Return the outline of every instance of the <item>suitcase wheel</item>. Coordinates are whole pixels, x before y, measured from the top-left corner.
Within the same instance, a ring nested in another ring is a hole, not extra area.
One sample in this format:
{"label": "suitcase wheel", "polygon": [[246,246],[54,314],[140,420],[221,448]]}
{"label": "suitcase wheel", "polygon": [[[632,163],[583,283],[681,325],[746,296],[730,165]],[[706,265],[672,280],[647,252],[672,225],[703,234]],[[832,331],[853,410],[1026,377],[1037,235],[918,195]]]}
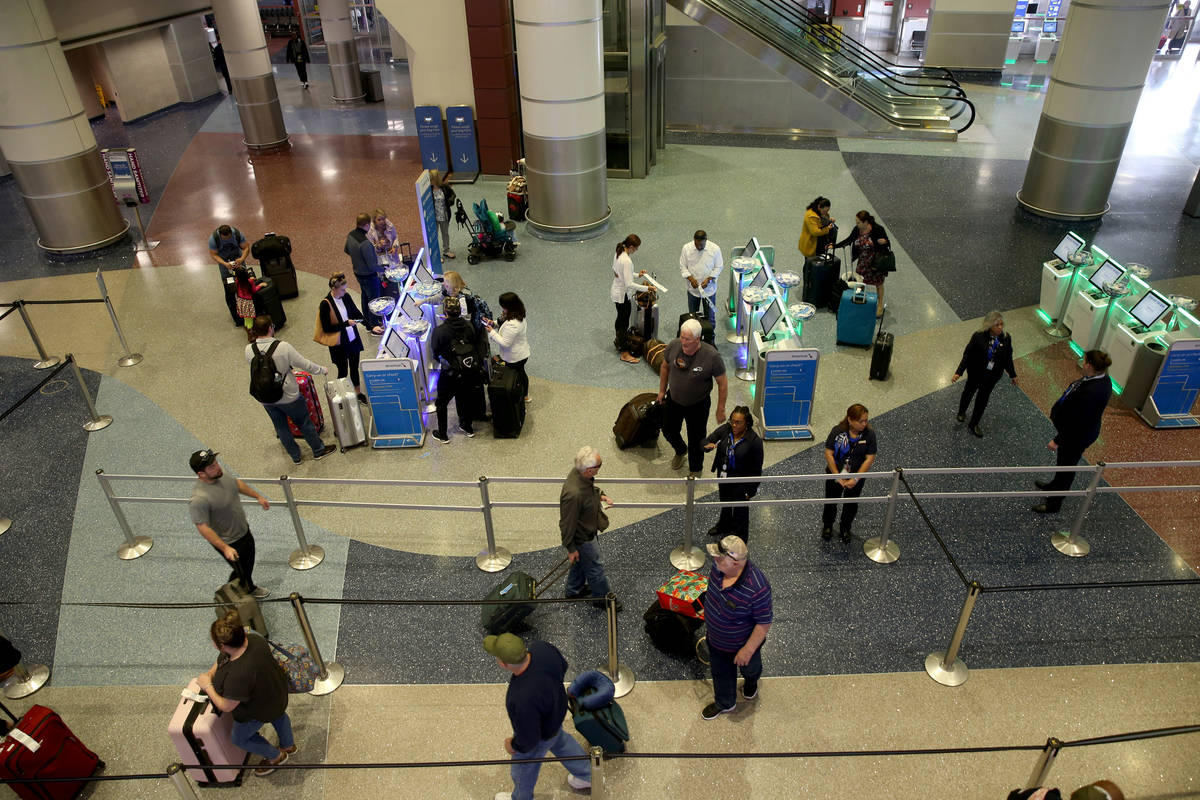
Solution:
{"label": "suitcase wheel", "polygon": [[480,261],[480,257],[476,254],[470,251],[467,258],[469,265],[477,265]]}
{"label": "suitcase wheel", "polygon": [[510,251],[506,251],[504,255],[506,261],[511,262],[515,260],[515,253]]}

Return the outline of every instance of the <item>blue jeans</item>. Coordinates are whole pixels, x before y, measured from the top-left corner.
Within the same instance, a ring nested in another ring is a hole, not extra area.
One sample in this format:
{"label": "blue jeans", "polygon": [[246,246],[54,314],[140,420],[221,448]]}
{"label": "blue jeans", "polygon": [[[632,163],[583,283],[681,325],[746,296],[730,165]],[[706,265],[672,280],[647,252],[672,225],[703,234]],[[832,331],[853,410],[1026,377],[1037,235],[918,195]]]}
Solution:
{"label": "blue jeans", "polygon": [[380,317],[372,312],[369,307],[369,301],[382,295],[382,287],[379,272],[364,276],[354,275],[360,287],[361,304],[360,309],[363,315],[363,321],[368,330],[382,324]]}
{"label": "blue jeans", "polygon": [[287,422],[288,418],[295,422],[314,454],[321,452],[326,447],[310,417],[305,400],[302,396],[287,404],[263,404],[274,426],[276,434],[283,446],[293,461],[300,461],[301,451],[289,429]]}
{"label": "blue jeans", "polygon": [[571,566],[567,575],[565,591],[567,595],[577,595],[582,593],[585,586],[590,587],[592,596],[602,600],[611,590],[605,574],[601,555],[597,543],[594,539],[578,545],[577,550],[579,554],[578,561]]}
{"label": "blue jeans", "polygon": [[[715,327],[715,295],[710,297],[706,295],[708,302],[704,304],[707,317],[710,323]],[[694,313],[700,311],[703,299],[693,295],[689,292],[687,295],[687,303],[689,312]]]}
{"label": "blue jeans", "polygon": [[270,722],[277,734],[279,742],[279,748],[273,746],[258,732],[264,723],[256,720],[242,722],[234,721],[231,737],[232,742],[240,748],[269,760],[273,760],[279,756],[281,748],[291,748],[295,743],[290,718],[285,711],[281,716]]}
{"label": "blue jeans", "polygon": [[[575,778],[591,782],[591,769],[590,762],[582,746],[561,728],[555,736],[538,742],[529,751],[516,753],[512,756],[514,760],[521,759],[542,758],[548,750],[558,757],[582,756],[582,760],[561,762]],[[511,776],[514,783],[513,800],[533,800],[533,791],[542,765],[539,761],[530,763],[515,763],[510,766]]]}
{"label": "blue jeans", "polygon": [[762,674],[761,645],[754,653],[746,666],[738,668],[734,661],[736,654],[710,647],[711,672],[713,681],[715,703],[723,710],[736,706],[736,688],[738,669],[748,684],[756,684]]}

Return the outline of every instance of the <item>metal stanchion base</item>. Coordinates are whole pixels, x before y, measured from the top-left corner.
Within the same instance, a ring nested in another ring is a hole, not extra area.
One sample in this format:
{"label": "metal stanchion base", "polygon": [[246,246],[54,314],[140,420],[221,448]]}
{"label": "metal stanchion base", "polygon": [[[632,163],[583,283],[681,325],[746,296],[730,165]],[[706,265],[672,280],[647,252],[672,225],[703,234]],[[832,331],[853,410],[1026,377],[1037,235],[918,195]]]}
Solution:
{"label": "metal stanchion base", "polygon": [[618,662],[617,667],[618,675],[613,675],[606,669],[599,670],[612,679],[615,686],[615,698],[621,698],[628,694],[633,690],[636,680],[632,670],[625,664]]}
{"label": "metal stanchion base", "polygon": [[344,670],[340,665],[335,662],[327,662],[325,664],[327,673],[326,677],[317,679],[313,689],[308,693],[314,696],[321,696],[332,693],[335,690],[343,683],[345,676]]}
{"label": "metal stanchion base", "polygon": [[51,356],[45,360],[34,363],[33,367],[36,369],[48,369],[56,366],[61,363],[61,359],[57,357]]}
{"label": "metal stanchion base", "polygon": [[133,560],[143,555],[151,549],[153,545],[153,541],[150,537],[142,536],[135,536],[132,545],[128,542],[123,542],[119,547],[117,553],[119,558],[123,560]]}
{"label": "metal stanchion base", "polygon": [[501,547],[496,547],[494,555],[485,550],[479,553],[476,557],[476,564],[479,569],[486,572],[492,573],[501,571],[509,566],[513,559],[511,552],[506,549]]}
{"label": "metal stanchion base", "polygon": [[159,246],[160,242],[153,240],[139,242],[135,246],[135,252],[148,252],[153,250]]}
{"label": "metal stanchion base", "polygon": [[881,549],[880,545],[881,537],[873,537],[865,542],[863,548],[865,555],[874,562],[884,564],[892,563],[898,560],[900,551],[898,546],[894,540],[889,540]]}
{"label": "metal stanchion base", "polygon": [[24,698],[38,691],[48,680],[50,672],[46,665],[35,665],[31,667],[26,667],[27,674],[21,681],[11,677],[4,685],[3,693],[9,699],[14,700]]}
{"label": "metal stanchion base", "polygon": [[725,335],[725,340],[730,343],[739,344],[745,344],[748,342],[748,338],[746,334],[740,333],[736,329]]}
{"label": "metal stanchion base", "polygon": [[1065,555],[1073,557],[1079,557],[1086,556],[1090,551],[1090,544],[1081,536],[1072,537],[1069,531],[1059,531],[1051,535],[1051,542],[1055,549]]}
{"label": "metal stanchion base", "polygon": [[4,517],[0,517],[0,535],[6,532],[11,528],[12,522],[11,518]]}
{"label": "metal stanchion base", "polygon": [[929,654],[925,661],[925,670],[933,680],[945,686],[954,687],[962,684],[968,679],[968,669],[966,664],[959,658],[948,668],[944,668],[942,664],[945,654],[945,650]]}
{"label": "metal stanchion base", "polygon": [[108,415],[100,415],[98,418],[84,423],[82,427],[89,432],[93,432],[101,430],[107,427],[113,422],[113,418]]}
{"label": "metal stanchion base", "polygon": [[1053,338],[1060,339],[1069,337],[1071,335],[1071,331],[1059,322],[1057,322],[1043,329],[1045,334]]}
{"label": "metal stanchion base", "polygon": [[755,382],[755,369],[739,369],[735,371],[735,376],[740,380],[748,382]]}
{"label": "metal stanchion base", "polygon": [[118,359],[117,364],[121,367],[127,367],[135,365],[139,363],[144,359],[141,353],[132,353]]}
{"label": "metal stanchion base", "polygon": [[685,570],[694,570],[703,566],[706,560],[705,552],[701,549],[696,547],[686,550],[681,546],[671,551],[670,558],[670,562],[676,569]]}
{"label": "metal stanchion base", "polygon": [[289,564],[293,569],[300,570],[307,570],[313,568],[321,563],[325,556],[325,551],[319,545],[308,545],[308,550],[297,549],[290,554],[289,559]]}

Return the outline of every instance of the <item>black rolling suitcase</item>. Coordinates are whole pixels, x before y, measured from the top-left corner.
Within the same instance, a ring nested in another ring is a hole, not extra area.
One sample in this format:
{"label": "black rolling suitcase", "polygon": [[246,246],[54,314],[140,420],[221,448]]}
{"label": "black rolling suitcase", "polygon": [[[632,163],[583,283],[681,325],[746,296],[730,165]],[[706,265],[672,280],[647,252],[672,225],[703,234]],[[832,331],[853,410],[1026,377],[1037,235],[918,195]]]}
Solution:
{"label": "black rolling suitcase", "polygon": [[282,303],[278,288],[272,279],[263,276],[262,280],[265,284],[254,296],[256,315],[269,315],[276,330],[282,329],[286,323],[287,318]]}
{"label": "black rolling suitcase", "polygon": [[259,261],[262,274],[274,281],[282,299],[294,298],[299,294],[295,267],[291,259],[292,248],[289,237],[270,232],[251,246],[251,255]]}
{"label": "black rolling suitcase", "polygon": [[662,652],[682,658],[689,658],[697,654],[697,642],[703,634],[702,629],[704,624],[702,620],[663,608],[657,599],[654,603],[643,615],[646,632],[654,646]]}
{"label": "black rolling suitcase", "polygon": [[643,393],[636,396],[622,407],[613,429],[617,447],[623,449],[638,445],[656,445],[662,422],[662,406],[657,401],[657,393]]}
{"label": "black rolling suitcase", "polygon": [[680,314],[677,330],[677,337],[685,321],[690,319],[694,319],[701,323],[701,340],[715,346],[715,332],[713,327],[706,317],[704,312],[692,312]]}
{"label": "black rolling suitcase", "polygon": [[526,416],[525,394],[527,393],[527,383],[522,373],[509,367],[503,362],[496,361],[492,363],[487,391],[492,413],[492,426],[494,438],[516,438],[520,435]]}
{"label": "black rolling suitcase", "polygon": [[877,333],[874,340],[869,371],[869,380],[887,380],[894,346],[894,334],[882,331],[883,319],[881,315]]}
{"label": "black rolling suitcase", "polygon": [[829,254],[820,254],[815,256],[806,258],[802,272],[802,300],[819,308],[828,306],[828,299],[833,289],[833,285],[839,275],[841,263],[839,257]]}
{"label": "black rolling suitcase", "polygon": [[485,600],[490,601],[481,607],[481,624],[488,634],[496,635],[520,628],[525,620],[534,609],[535,604],[524,602],[538,597],[569,571],[569,558],[564,558],[539,582],[527,573],[518,571],[503,580],[490,591]]}

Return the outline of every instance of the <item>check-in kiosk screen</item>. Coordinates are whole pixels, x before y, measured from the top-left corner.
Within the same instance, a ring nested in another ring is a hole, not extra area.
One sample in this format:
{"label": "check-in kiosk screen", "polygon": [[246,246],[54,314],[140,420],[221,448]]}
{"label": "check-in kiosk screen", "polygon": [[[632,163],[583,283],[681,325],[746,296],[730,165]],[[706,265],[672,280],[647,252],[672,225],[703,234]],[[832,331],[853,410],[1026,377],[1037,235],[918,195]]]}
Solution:
{"label": "check-in kiosk screen", "polygon": [[756,237],[752,237],[746,245],[742,254],[742,257],[753,259],[755,258],[760,246]]}
{"label": "check-in kiosk screen", "polygon": [[1026,16],[1034,16],[1038,15],[1039,11],[1039,2],[1028,2],[1026,9]]}
{"label": "check-in kiosk screen", "polygon": [[1051,34],[1057,32],[1058,24],[1057,20],[1046,20],[1042,26],[1042,34]]}
{"label": "check-in kiosk screen", "polygon": [[1026,22],[1022,21],[1014,21],[1012,24],[1012,33],[1019,34],[1023,34],[1025,31]]}
{"label": "check-in kiosk screen", "polygon": [[407,358],[409,355],[409,349],[403,338],[400,331],[395,328],[389,328],[382,344],[381,350],[387,353],[388,356],[394,358]]}
{"label": "check-in kiosk screen", "polygon": [[755,288],[765,286],[770,278],[772,278],[770,268],[765,265],[759,269],[748,288]]}
{"label": "check-in kiosk screen", "polygon": [[1014,17],[1018,18],[1026,16],[1028,12],[1028,0],[1017,0],[1015,7]]}
{"label": "check-in kiosk screen", "polygon": [[1067,262],[1069,256],[1083,246],[1083,240],[1073,233],[1067,233],[1054,249],[1053,253],[1056,258],[1063,262]]}
{"label": "check-in kiosk screen", "polygon": [[1104,292],[1107,285],[1114,283],[1123,275],[1125,271],[1121,266],[1110,260],[1106,259],[1101,265],[1089,278],[1089,282],[1097,292]]}
{"label": "check-in kiosk screen", "polygon": [[770,338],[771,332],[780,319],[782,314],[782,305],[777,299],[766,307],[760,318],[760,329],[765,340]]}
{"label": "check-in kiosk screen", "polygon": [[1129,312],[1140,325],[1148,328],[1153,324],[1170,309],[1171,305],[1164,297],[1156,292],[1151,291],[1142,297]]}

